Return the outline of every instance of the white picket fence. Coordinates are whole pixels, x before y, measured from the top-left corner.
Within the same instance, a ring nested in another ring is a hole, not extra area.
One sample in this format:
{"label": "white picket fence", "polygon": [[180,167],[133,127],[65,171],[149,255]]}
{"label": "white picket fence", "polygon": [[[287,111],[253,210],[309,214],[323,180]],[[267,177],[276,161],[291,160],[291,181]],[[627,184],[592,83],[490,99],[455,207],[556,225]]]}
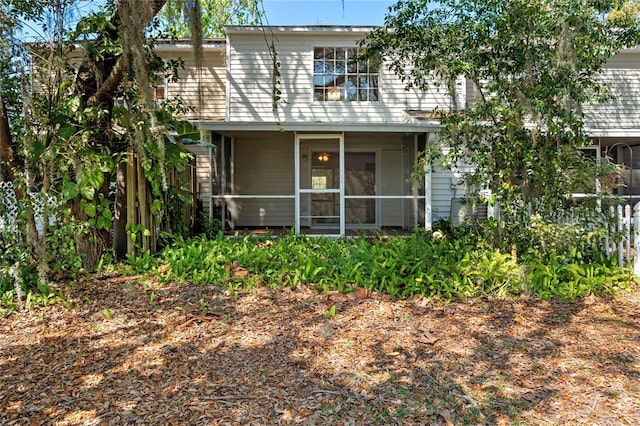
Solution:
{"label": "white picket fence", "polygon": [[[603,250],[609,259],[614,258],[617,260],[617,264],[621,267],[632,264],[634,269],[634,274],[640,278],[640,203],[637,203],[632,210],[630,205],[609,206],[609,227],[608,232],[605,237]],[[569,213],[565,216],[557,217],[557,222],[562,225],[567,225],[579,222]],[[533,212],[530,208],[529,215]],[[585,228],[585,232],[589,230]]]}
{"label": "white picket fence", "polygon": [[[605,251],[608,257],[617,257],[618,266],[624,266],[625,262],[630,262],[632,259],[632,229],[637,229],[640,225],[635,222],[630,205],[624,206],[620,205],[615,208],[611,205],[610,210],[611,217],[615,219],[610,226],[609,233],[605,240]],[[617,238],[610,237],[617,234]],[[638,222],[638,215],[635,215]],[[633,239],[634,242],[638,239]]]}
{"label": "white picket fence", "polygon": [[613,239],[607,236],[605,243],[605,251],[610,258],[616,255],[618,264],[621,268],[627,262],[632,262],[634,273],[637,277],[640,277],[640,203],[637,203],[632,210],[630,205],[623,206],[611,207],[610,211],[612,215],[616,220],[610,225],[610,235],[617,235],[617,242]]}

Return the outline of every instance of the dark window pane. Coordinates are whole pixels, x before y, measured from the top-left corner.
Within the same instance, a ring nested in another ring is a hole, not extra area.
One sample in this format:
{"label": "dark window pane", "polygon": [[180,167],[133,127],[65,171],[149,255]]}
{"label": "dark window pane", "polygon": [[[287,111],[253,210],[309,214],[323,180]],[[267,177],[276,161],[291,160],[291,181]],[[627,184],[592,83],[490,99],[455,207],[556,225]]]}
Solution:
{"label": "dark window pane", "polygon": [[335,49],[333,48],[325,48],[324,58],[327,60],[334,60],[336,56]]}
{"label": "dark window pane", "polygon": [[346,95],[346,100],[352,101],[356,101],[358,100],[357,91],[358,85],[358,81],[357,76],[351,75],[349,75],[347,80]]}

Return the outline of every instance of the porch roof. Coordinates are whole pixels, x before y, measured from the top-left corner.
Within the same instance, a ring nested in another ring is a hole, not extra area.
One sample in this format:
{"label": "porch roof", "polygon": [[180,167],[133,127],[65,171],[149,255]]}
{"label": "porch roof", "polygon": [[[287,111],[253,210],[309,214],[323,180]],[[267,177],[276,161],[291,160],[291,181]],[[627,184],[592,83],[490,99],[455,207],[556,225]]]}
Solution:
{"label": "porch roof", "polygon": [[435,132],[439,130],[441,126],[439,120],[427,121],[425,120],[418,123],[350,123],[328,122],[297,122],[293,123],[261,122],[204,122],[200,123],[205,130],[221,132],[252,131],[285,131],[308,132],[358,132],[381,133],[414,133]]}
{"label": "porch roof", "polygon": [[640,137],[640,128],[585,128],[586,133],[591,137],[614,137],[618,138],[631,137]]}

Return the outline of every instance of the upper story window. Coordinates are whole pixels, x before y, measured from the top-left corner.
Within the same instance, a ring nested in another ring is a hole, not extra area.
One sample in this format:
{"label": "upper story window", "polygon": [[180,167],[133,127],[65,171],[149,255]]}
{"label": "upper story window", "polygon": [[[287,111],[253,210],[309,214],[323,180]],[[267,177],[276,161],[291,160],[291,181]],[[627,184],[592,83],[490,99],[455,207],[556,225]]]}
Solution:
{"label": "upper story window", "polygon": [[164,71],[156,71],[152,79],[152,87],[153,95],[155,100],[160,102],[165,99],[167,90],[167,79]]}
{"label": "upper story window", "polygon": [[368,61],[357,61],[359,51],[358,47],[314,47],[314,74],[313,78],[314,88],[314,100],[319,101],[375,101],[379,100],[378,83],[378,65]]}

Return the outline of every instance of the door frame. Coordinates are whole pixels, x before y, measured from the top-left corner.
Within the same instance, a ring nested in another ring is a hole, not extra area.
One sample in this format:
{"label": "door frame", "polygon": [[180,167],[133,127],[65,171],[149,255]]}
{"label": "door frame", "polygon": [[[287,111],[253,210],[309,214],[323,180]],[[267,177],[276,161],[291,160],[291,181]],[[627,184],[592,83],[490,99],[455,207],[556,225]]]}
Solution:
{"label": "door frame", "polygon": [[[344,177],[345,161],[344,154],[345,150],[344,141],[344,132],[340,133],[312,134],[301,134],[295,133],[294,150],[294,167],[295,199],[294,203],[295,215],[295,231],[296,235],[300,234],[301,220],[301,194],[312,194],[315,190],[301,188],[301,158],[300,145],[302,140],[316,141],[329,139],[338,140],[339,144],[339,183],[338,187],[339,201],[339,233],[334,235],[341,237],[346,234],[345,213],[345,181]],[[310,175],[305,178],[311,179]]]}

